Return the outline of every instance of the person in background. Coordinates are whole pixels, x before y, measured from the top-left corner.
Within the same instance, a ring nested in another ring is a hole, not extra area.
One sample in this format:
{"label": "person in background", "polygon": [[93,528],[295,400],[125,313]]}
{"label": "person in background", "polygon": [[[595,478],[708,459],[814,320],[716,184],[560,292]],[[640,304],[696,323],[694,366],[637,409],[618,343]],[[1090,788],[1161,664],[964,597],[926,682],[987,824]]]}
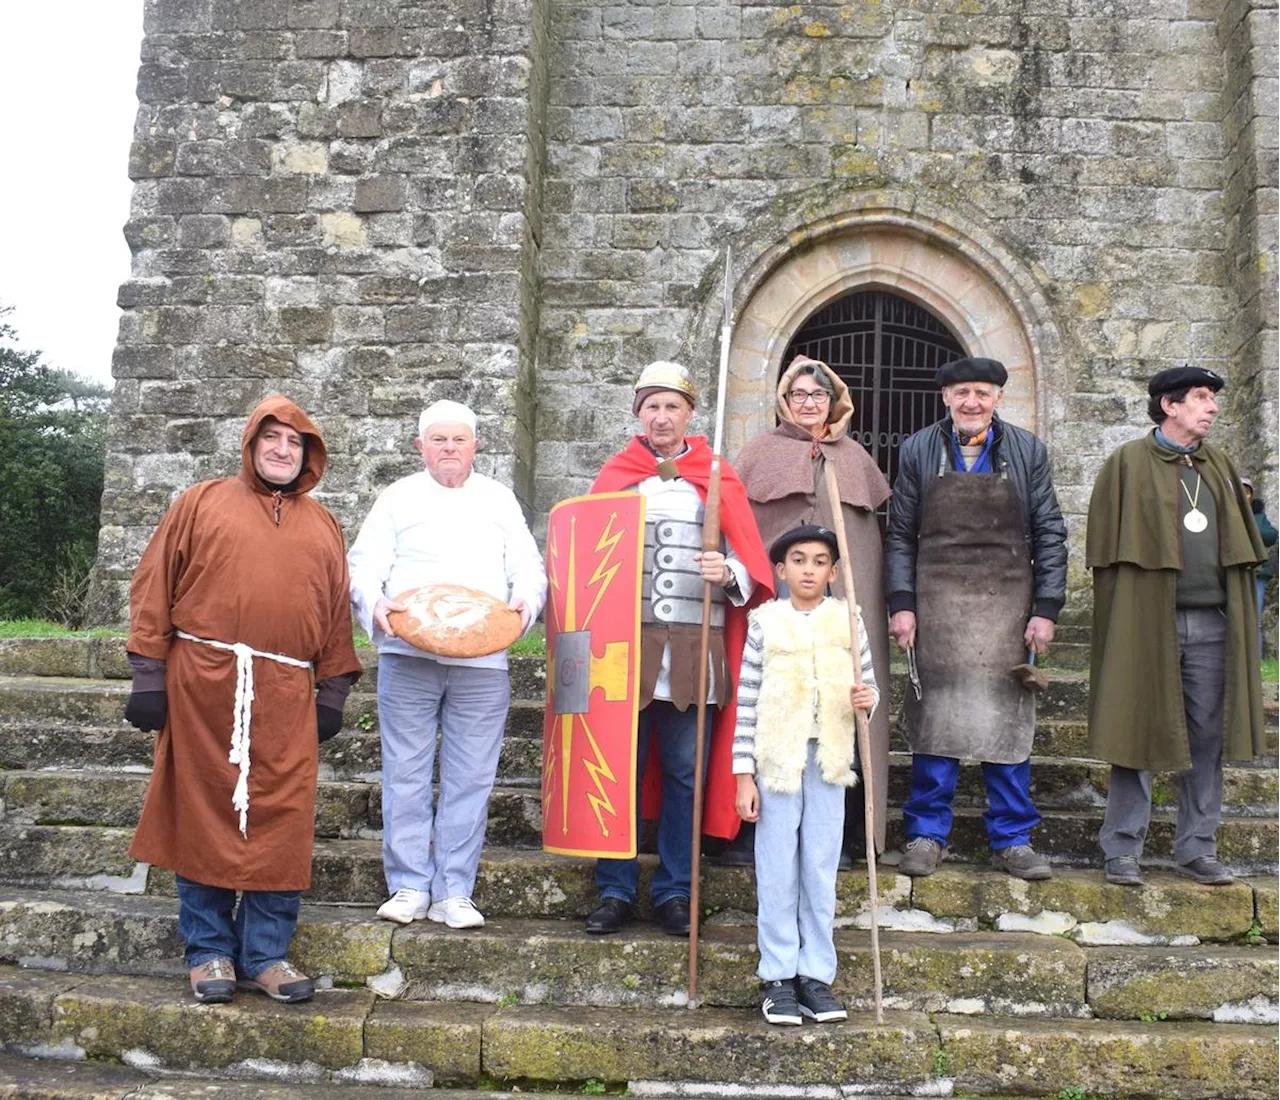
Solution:
{"label": "person in background", "polygon": [[1269,583],[1276,575],[1276,553],[1275,548],[1280,537],[1280,533],[1266,514],[1263,500],[1255,495],[1254,483],[1249,478],[1242,478],[1241,483],[1245,490],[1255,522],[1268,553],[1266,561],[1258,568],[1255,578],[1258,625],[1258,644],[1260,657],[1265,651],[1264,618],[1266,591]]}

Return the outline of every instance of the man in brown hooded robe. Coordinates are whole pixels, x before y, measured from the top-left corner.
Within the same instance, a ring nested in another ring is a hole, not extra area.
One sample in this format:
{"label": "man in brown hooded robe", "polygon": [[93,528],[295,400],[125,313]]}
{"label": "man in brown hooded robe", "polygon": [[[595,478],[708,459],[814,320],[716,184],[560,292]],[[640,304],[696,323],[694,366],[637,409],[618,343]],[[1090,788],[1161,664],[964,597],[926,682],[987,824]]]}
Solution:
{"label": "man in brown hooded robe", "polygon": [[[854,408],[847,384],[825,363],[800,355],[782,372],[776,392],[778,427],[749,440],[735,460],[765,545],[798,526],[812,523],[831,528],[834,518],[825,483],[827,463],[834,465],[848,542],[857,601],[861,608],[878,684],[890,682],[887,619],[883,592],[881,531],[874,512],[891,496],[888,482],[866,450],[849,434]],[[877,707],[870,721],[877,852],[884,848],[888,775],[889,707]],[[862,818],[863,786],[848,789],[845,823],[846,838],[855,833]],[[745,824],[733,846],[721,858],[726,862],[750,863],[754,830]],[[849,866],[853,846],[847,842],[840,866]],[[842,580],[833,582],[836,596],[844,597]]]}
{"label": "man in brown hooded robe", "polygon": [[125,718],[141,730],[158,730],[153,772],[131,851],[133,858],[173,869],[178,875],[179,923],[194,995],[202,1002],[231,1001],[238,974],[242,984],[286,1003],[310,998],[314,985],[285,961],[303,891],[310,883],[319,741],[339,732],[346,695],[362,670],[353,648],[343,536],[334,516],[307,495],[324,473],[327,448],[310,419],[287,398],[272,395],[254,409],[242,436],[242,468],[237,477],[200,482],[181,495],[161,521],[134,575],[127,647],[134,680]]}

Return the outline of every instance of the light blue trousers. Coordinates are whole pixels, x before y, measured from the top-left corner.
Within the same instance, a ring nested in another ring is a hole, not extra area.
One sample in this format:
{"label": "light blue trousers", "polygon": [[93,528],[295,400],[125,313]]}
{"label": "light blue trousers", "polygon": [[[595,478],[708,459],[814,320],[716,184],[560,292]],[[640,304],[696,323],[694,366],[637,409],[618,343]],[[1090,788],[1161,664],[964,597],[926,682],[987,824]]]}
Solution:
{"label": "light blue trousers", "polygon": [[[409,888],[429,893],[433,902],[472,894],[485,834],[488,802],[494,783],[511,694],[507,670],[442,664],[430,659],[387,653],[379,656],[378,700],[382,764],[383,861],[389,892]],[[437,726],[440,730],[439,800],[433,811],[433,780]]]}
{"label": "light blue trousers", "polygon": [[845,787],[826,782],[815,759],[817,742],[811,739],[799,791],[791,794],[775,793],[759,783],[760,805],[755,837],[755,856],[758,909],[759,976],[763,981],[786,980],[802,975],[830,984],[835,977],[837,962],[833,938],[836,877],[843,832]]}

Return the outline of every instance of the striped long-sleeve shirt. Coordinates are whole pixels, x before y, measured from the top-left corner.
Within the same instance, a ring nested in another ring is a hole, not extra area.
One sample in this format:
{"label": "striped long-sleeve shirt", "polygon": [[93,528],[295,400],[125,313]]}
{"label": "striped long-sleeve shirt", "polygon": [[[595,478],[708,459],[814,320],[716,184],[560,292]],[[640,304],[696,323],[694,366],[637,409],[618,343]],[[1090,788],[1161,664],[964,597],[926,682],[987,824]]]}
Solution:
{"label": "striped long-sleeve shirt", "polygon": [[[732,751],[732,768],[734,774],[755,774],[756,705],[763,677],[764,627],[753,615],[749,620],[740,669],[737,699],[737,716]],[[859,615],[859,632],[861,675],[863,682],[872,688],[878,706],[881,694],[875,676],[869,641]],[[817,699],[816,694],[808,702],[808,716],[812,725],[816,713]],[[798,720],[803,701],[797,700]]]}

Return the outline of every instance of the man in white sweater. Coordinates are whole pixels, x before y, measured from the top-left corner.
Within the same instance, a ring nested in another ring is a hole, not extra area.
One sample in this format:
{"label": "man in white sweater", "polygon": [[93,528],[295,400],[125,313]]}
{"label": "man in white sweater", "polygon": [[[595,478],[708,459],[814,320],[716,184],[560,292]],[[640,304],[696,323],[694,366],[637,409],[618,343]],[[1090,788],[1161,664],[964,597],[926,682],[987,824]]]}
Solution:
{"label": "man in white sweater", "polygon": [[[472,469],[477,444],[475,414],[466,405],[440,400],[422,412],[414,445],[426,469],[396,481],[378,496],[349,553],[353,605],[359,621],[379,649],[378,699],[382,760],[383,862],[391,897],[377,910],[380,917],[404,924],[425,917],[453,928],[480,927],[485,920],[471,901],[510,697],[506,653],[462,660],[428,655],[396,637],[386,613],[404,609],[391,596],[430,583],[462,584],[504,599],[521,614],[526,630],[543,607],[547,589],[543,562],[513,491]],[[441,730],[439,802],[433,815],[432,780],[437,724]]]}

